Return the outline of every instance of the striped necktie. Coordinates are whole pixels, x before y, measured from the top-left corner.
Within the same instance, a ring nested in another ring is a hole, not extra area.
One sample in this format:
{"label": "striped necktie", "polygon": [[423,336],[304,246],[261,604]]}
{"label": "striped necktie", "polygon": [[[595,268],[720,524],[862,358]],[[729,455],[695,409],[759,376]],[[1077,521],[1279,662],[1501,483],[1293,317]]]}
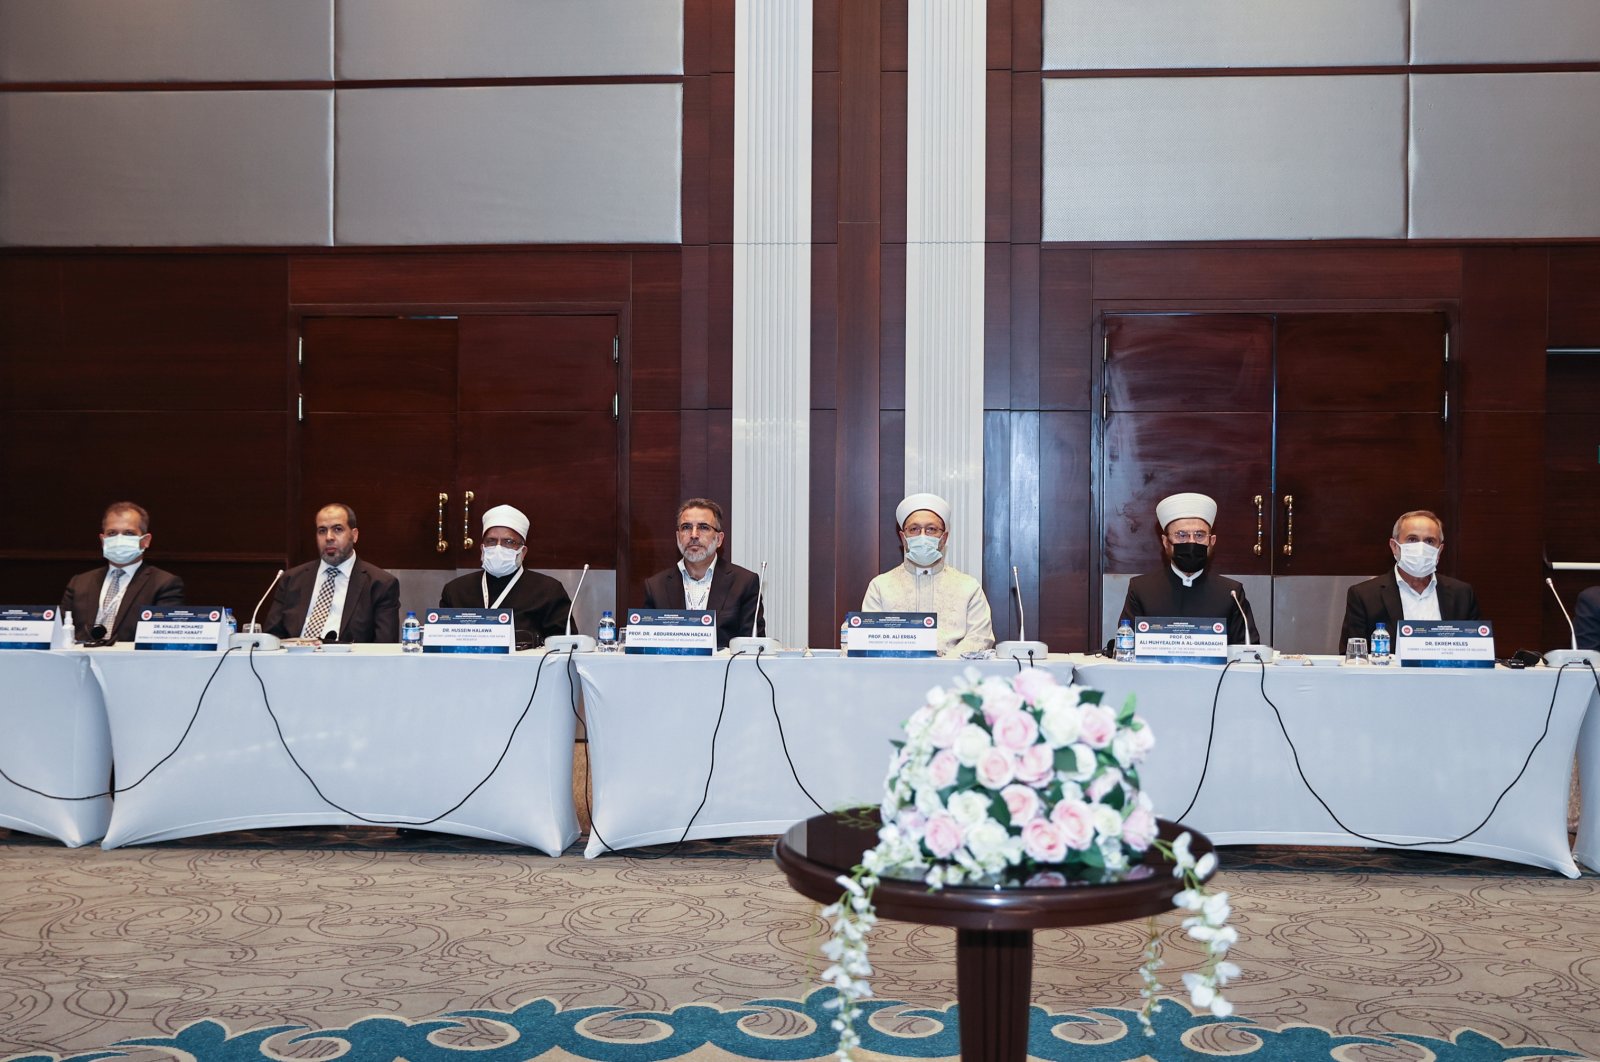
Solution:
{"label": "striped necktie", "polygon": [[95,621],[95,625],[104,627],[109,633],[112,629],[119,607],[123,589],[122,582],[125,575],[124,569],[113,567],[108,575],[110,583]]}

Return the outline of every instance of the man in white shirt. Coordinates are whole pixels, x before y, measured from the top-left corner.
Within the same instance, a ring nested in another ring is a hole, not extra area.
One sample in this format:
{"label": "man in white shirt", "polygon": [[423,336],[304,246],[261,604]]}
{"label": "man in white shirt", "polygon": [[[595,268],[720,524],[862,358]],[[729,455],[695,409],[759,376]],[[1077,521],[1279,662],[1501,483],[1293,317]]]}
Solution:
{"label": "man in white shirt", "polygon": [[718,647],[726,647],[735,636],[766,636],[765,607],[756,615],[760,582],[756,573],[718,557],[725,538],[723,507],[709,498],[691,498],[680,504],[676,524],[676,541],[681,558],[676,567],[659,572],[646,580],[644,608],[710,610],[716,613]]}
{"label": "man in white shirt", "polygon": [[1467,621],[1481,618],[1473,587],[1465,582],[1435,572],[1444,546],[1443,522],[1432,511],[1418,510],[1405,513],[1394,524],[1389,545],[1396,564],[1388,573],[1350,587],[1339,648],[1340,652],[1351,637],[1369,638],[1377,623],[1383,622],[1392,635],[1400,619]]}
{"label": "man in white shirt", "polygon": [[133,641],[141,610],[154,606],[179,606],[185,600],[183,579],[143,561],[152,543],[148,511],[131,501],[113,502],[103,514],[100,544],[108,565],[73,577],[67,584],[60,606],[63,613],[72,613],[77,640]]}
{"label": "man in white shirt", "polygon": [[341,643],[368,642],[391,643],[399,640],[399,586],[395,575],[361,560],[354,553],[359,534],[355,512],[345,503],[332,503],[317,511],[316,538],[320,559],[292,568],[279,583],[263,625],[266,632],[280,637],[324,638],[332,631]]}
{"label": "man in white shirt", "polygon": [[901,501],[896,511],[897,532],[906,557],[899,566],[874,578],[867,587],[861,611],[936,613],[939,648],[942,657],[991,649],[994,644],[990,607],[978,580],[948,564],[944,557],[949,537],[948,520],[950,505],[943,497],[930,493],[913,493]]}

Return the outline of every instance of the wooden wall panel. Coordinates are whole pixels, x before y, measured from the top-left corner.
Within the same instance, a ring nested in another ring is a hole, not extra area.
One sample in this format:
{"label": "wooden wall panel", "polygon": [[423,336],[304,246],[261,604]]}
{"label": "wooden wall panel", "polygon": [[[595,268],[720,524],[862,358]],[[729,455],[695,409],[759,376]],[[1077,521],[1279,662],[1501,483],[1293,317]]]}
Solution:
{"label": "wooden wall panel", "polygon": [[1038,446],[1039,524],[1049,529],[1049,535],[1041,535],[1039,550],[1039,621],[1037,638],[1047,641],[1055,651],[1082,651],[1094,648],[1090,610],[1090,572],[1094,538],[1093,501],[1087,471],[1091,462],[1091,415],[1082,411],[1049,411],[1039,414]]}
{"label": "wooden wall panel", "polygon": [[904,244],[907,238],[907,121],[908,93],[907,74],[899,71],[889,71],[883,75],[881,92],[882,106],[880,151],[882,240],[886,244]]}
{"label": "wooden wall panel", "polygon": [[[899,565],[903,559],[894,514],[906,492],[904,482],[905,414],[903,410],[884,409],[880,417],[877,517],[870,526],[876,533],[877,559],[875,575]],[[855,608],[859,608],[868,583],[863,582],[855,594]]]}
{"label": "wooden wall panel", "polygon": [[681,355],[683,335],[683,282],[680,252],[639,252],[634,255],[632,302],[625,338],[631,363],[628,374],[629,407],[634,410],[673,410],[678,408],[681,397]]}
{"label": "wooden wall panel", "polygon": [[707,179],[709,192],[708,238],[711,243],[732,243],[734,236],[734,211],[733,206],[734,166],[733,162],[735,90],[733,74],[717,73],[710,76],[708,175]]}
{"label": "wooden wall panel", "polygon": [[814,72],[813,91],[812,214],[812,240],[814,244],[832,244],[836,242],[839,218],[838,199],[840,157],[840,75],[835,71]]}
{"label": "wooden wall panel", "polygon": [[1556,247],[1549,251],[1549,345],[1561,347],[1600,347],[1600,246]]}
{"label": "wooden wall panel", "polygon": [[810,538],[808,556],[808,644],[815,647],[837,647],[839,626],[844,612],[839,591],[836,544],[839,538],[836,478],[837,459],[837,414],[833,408],[812,408],[810,428],[810,519],[813,532]]}
{"label": "wooden wall panel", "polygon": [[986,410],[1007,408],[1010,404],[1012,385],[1012,339],[1013,327],[1011,309],[1012,285],[1011,281],[1012,247],[1004,243],[989,243],[985,249],[984,366],[984,406]]}
{"label": "wooden wall panel", "polygon": [[[636,411],[629,419],[627,545],[617,580],[619,608],[644,600],[643,582],[653,574],[675,564],[678,558],[674,527],[679,492],[684,427],[680,413],[673,411]],[[606,565],[608,558],[597,558],[592,562],[598,567]]]}
{"label": "wooden wall panel", "polygon": [[732,408],[733,285],[733,250],[730,244],[715,244],[710,249],[709,298],[707,304],[707,335],[705,401],[709,408]]}
{"label": "wooden wall panel", "polygon": [[1446,299],[1458,296],[1461,282],[1460,250],[1445,247],[1381,248],[1240,248],[1099,250],[1095,254],[1094,295],[1097,300],[1153,300],[1356,299],[1376,302],[1399,299]]}
{"label": "wooden wall panel", "polygon": [[1093,261],[1089,252],[1047,250],[1037,252],[1038,300],[1038,407],[1048,409],[1089,409],[1091,380],[1098,353],[1092,292]]}
{"label": "wooden wall panel", "polygon": [[985,240],[1006,242],[1011,234],[1013,153],[1011,112],[1012,104],[1012,78],[1008,71],[991,69],[986,74],[985,93],[986,127],[985,194]]}
{"label": "wooden wall panel", "polygon": [[906,410],[906,246],[902,243],[884,242],[881,251],[881,319],[878,351],[880,388],[880,407],[885,410]]}
{"label": "wooden wall panel", "polygon": [[1042,68],[1043,50],[1043,10],[1044,0],[1008,0],[1011,12],[1011,67],[1019,71],[1038,71]]}
{"label": "wooden wall panel", "polygon": [[1458,344],[1462,408],[1469,410],[1537,410],[1543,407],[1549,269],[1548,252],[1544,247],[1470,248],[1463,253],[1463,284]]}
{"label": "wooden wall panel", "polygon": [[712,188],[711,132],[712,124],[712,79],[707,76],[686,78],[683,85],[681,204],[681,239],[685,246],[707,243],[713,201]]}
{"label": "wooden wall panel", "polygon": [[1517,648],[1549,648],[1543,638],[1543,537],[1542,521],[1536,516],[1544,509],[1544,479],[1537,472],[1544,458],[1543,414],[1536,412],[1466,412],[1461,419],[1460,488],[1457,525],[1447,529],[1442,569],[1474,584],[1483,617],[1494,622],[1497,651],[1505,656]]}
{"label": "wooden wall panel", "polygon": [[1010,169],[1010,237],[1013,243],[1038,244],[1041,238],[1043,197],[1042,182],[1043,91],[1040,73],[1013,74],[1010,89],[1010,137],[1013,153]]}
{"label": "wooden wall panel", "polygon": [[289,300],[291,304],[452,305],[575,302],[626,302],[630,293],[632,256],[625,251],[571,251],[545,250],[438,252],[337,253],[291,256],[289,263]]}
{"label": "wooden wall panel", "polygon": [[[810,404],[813,409],[836,410],[838,405],[837,387],[839,338],[838,327],[838,246],[831,242],[814,244],[812,251],[811,357]],[[817,468],[813,464],[813,477]]]}
{"label": "wooden wall panel", "polygon": [[680,315],[680,405],[685,409],[705,409],[708,372],[708,325],[712,315],[710,300],[711,250],[703,246],[684,246],[682,253],[682,309]]}

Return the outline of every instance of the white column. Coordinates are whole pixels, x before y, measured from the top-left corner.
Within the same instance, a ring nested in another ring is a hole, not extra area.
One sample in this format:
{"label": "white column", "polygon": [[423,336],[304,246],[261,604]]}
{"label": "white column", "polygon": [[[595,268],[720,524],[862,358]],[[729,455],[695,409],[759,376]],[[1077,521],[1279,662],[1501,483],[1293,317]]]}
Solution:
{"label": "white column", "polygon": [[982,570],[985,149],[986,6],[983,0],[909,0],[908,75],[905,490],[934,491],[952,503],[950,563],[980,578]]}
{"label": "white column", "polygon": [[805,646],[808,623],[810,305],[813,15],[811,0],[736,0],[735,79],[732,454],[730,514],[734,561],[755,571],[767,560],[765,600],[769,634],[789,645]]}

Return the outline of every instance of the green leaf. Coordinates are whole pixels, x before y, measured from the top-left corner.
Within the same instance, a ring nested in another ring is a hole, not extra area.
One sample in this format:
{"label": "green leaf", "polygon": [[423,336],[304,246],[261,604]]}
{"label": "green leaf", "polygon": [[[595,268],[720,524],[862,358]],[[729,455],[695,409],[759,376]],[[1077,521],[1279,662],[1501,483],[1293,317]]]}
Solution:
{"label": "green leaf", "polygon": [[891,739],[890,743],[893,748],[897,750],[902,750],[906,745],[906,741],[897,739]]}
{"label": "green leaf", "polygon": [[977,787],[977,777],[975,769],[971,767],[961,766],[958,771],[954,788],[963,790]]}
{"label": "green leaf", "polygon": [[1072,751],[1072,745],[1061,747],[1055,751],[1054,760],[1055,769],[1070,774],[1077,772],[1077,757]]}
{"label": "green leaf", "polygon": [[1010,808],[999,794],[995,793],[991,798],[990,815],[999,823],[1008,827],[1011,825]]}
{"label": "green leaf", "polygon": [[1092,846],[1087,849],[1083,850],[1081,854],[1083,865],[1097,869],[1103,869],[1105,865],[1104,858],[1098,846]]}
{"label": "green leaf", "polygon": [[1103,691],[1096,689],[1086,689],[1080,691],[1079,696],[1080,703],[1097,705],[1102,703],[1103,695]]}
{"label": "green leaf", "polygon": [[961,700],[970,707],[974,709],[981,709],[983,702],[980,695],[973,691],[969,691],[961,694]]}
{"label": "green leaf", "polygon": [[1130,692],[1127,697],[1117,718],[1119,725],[1126,726],[1132,722],[1135,713],[1136,695]]}
{"label": "green leaf", "polygon": [[1114,787],[1103,797],[1101,802],[1121,812],[1126,804],[1125,790],[1119,785]]}

